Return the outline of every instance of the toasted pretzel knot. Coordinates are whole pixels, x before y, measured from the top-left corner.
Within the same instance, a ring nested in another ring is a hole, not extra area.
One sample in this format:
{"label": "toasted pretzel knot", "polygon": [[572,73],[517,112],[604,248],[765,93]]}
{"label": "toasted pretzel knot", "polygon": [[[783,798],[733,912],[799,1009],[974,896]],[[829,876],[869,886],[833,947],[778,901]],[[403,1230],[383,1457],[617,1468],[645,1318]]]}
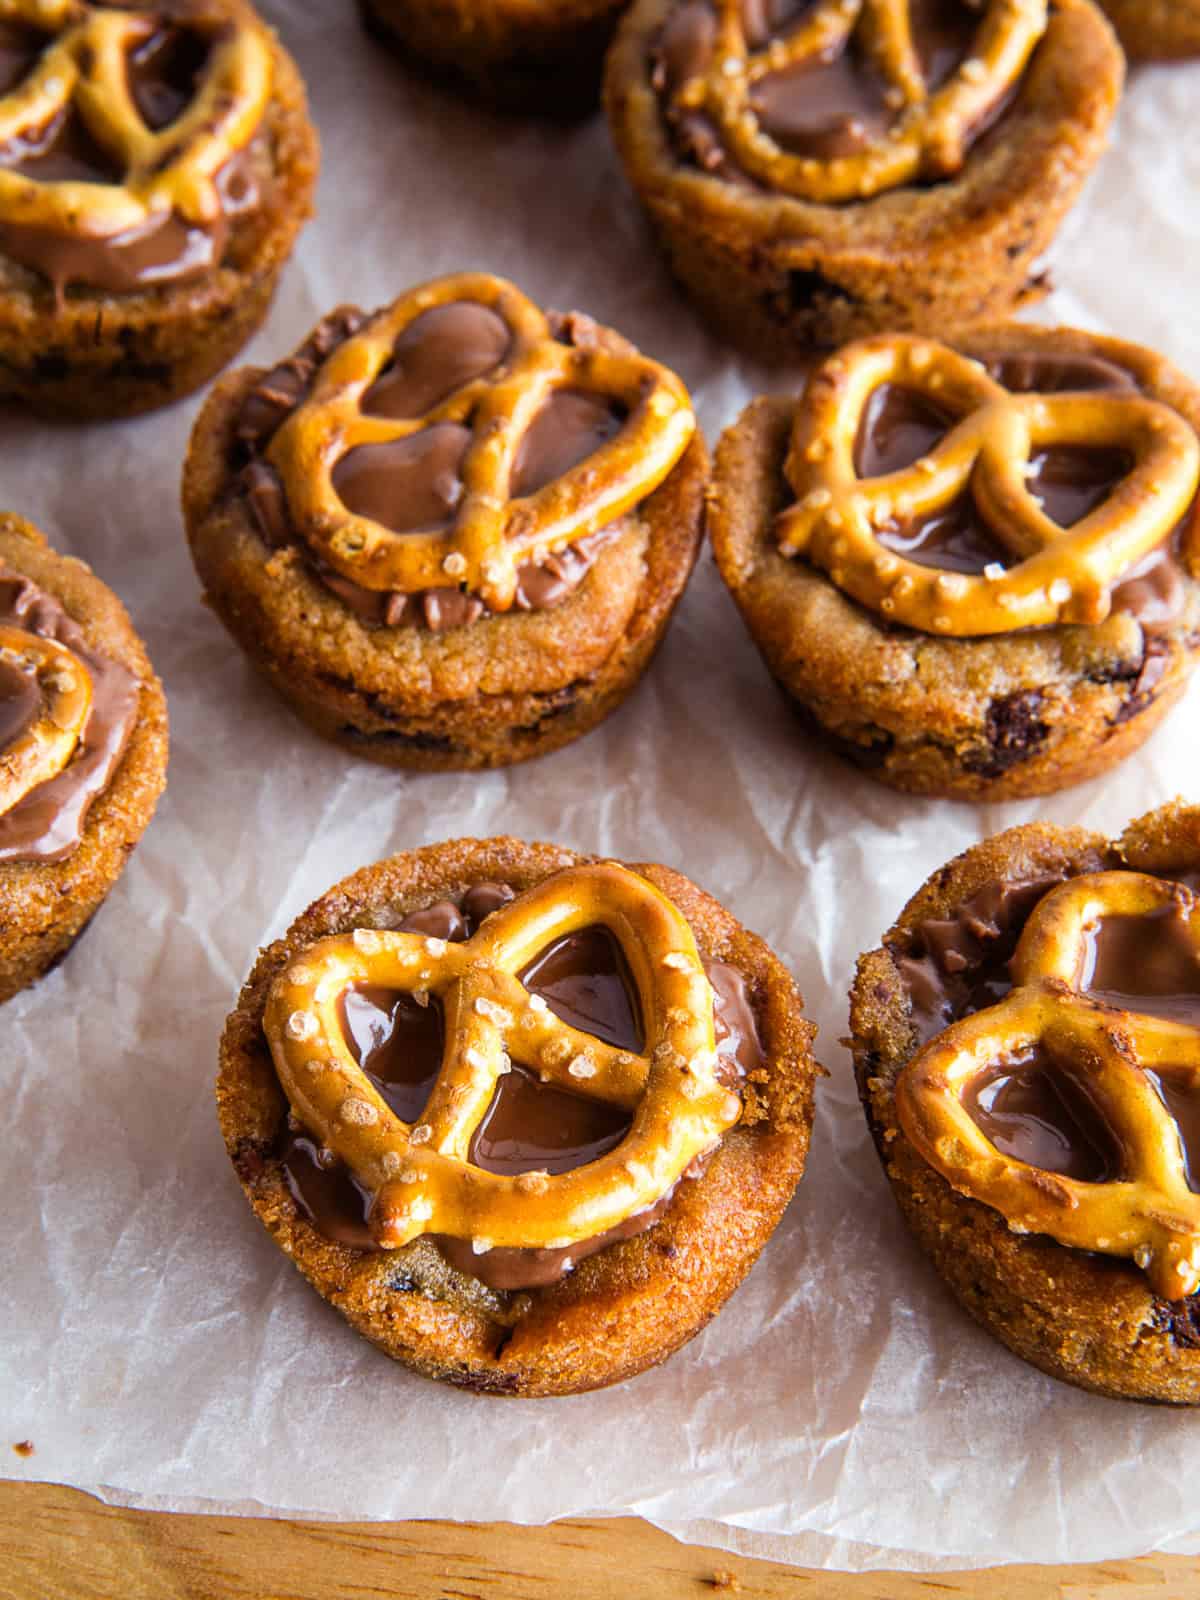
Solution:
{"label": "toasted pretzel knot", "polygon": [[[697,1155],[710,1148],[740,1115],[740,1100],[716,1078],[712,994],[687,921],[655,887],[617,864],[607,863],[558,873],[490,916],[471,940],[455,944],[410,933],[363,930],[315,943],[276,979],[268,999],[263,1023],[280,1081],[297,1117],[376,1195],[369,1225],[381,1248],[395,1248],[426,1232],[473,1240],[478,1252],[493,1247],[562,1247],[597,1236],[663,1197]],[[593,1162],[562,1174],[495,1175],[469,1163],[470,1140],[489,1108],[497,1084],[514,1059],[568,1090],[632,1112],[632,1126],[621,1144]],[[339,1000],[350,986],[364,982],[439,998],[447,1046],[420,1125],[407,1125],[390,1109],[352,1058],[339,1019]],[[595,924],[609,929],[627,958],[640,999],[646,1041],[643,1054],[624,1052],[565,1024],[515,976],[552,940]]]}
{"label": "toasted pretzel knot", "polygon": [[[1051,892],[1041,901],[1022,936],[1011,968],[1018,986],[1000,1003],[954,1024],[920,1051],[897,1082],[896,1103],[900,1126],[917,1149],[956,1189],[999,1210],[1015,1231],[1045,1233],[1067,1246],[1131,1257],[1147,1272],[1155,1292],[1168,1299],[1182,1298],[1200,1289],[1200,1196],[1190,1188],[1182,1135],[1157,1085],[1187,1093],[1200,1091],[1200,1027],[1103,1004],[1078,992],[1089,978],[1087,937],[1101,916],[1149,917],[1166,912],[1183,918],[1200,967],[1200,901],[1185,887],[1131,871],[1082,876]],[[962,1103],[973,1082],[988,1069],[1018,1058],[1030,1045],[1039,1045],[1101,1115],[1119,1144],[1123,1170],[1113,1181],[1089,1182],[1046,1171],[999,1152]]]}
{"label": "toasted pretzel knot", "polygon": [[[776,190],[821,204],[865,198],[921,179],[944,177],[961,169],[972,134],[1017,83],[1046,27],[1047,0],[984,0],[972,51],[940,86],[928,83],[915,42],[909,0],[822,0],[805,10],[797,25],[758,53],[749,49],[741,0],[715,0],[717,15],[715,43],[704,71],[683,82],[672,97],[677,112],[704,111],[718,126],[723,143],[744,170]],[[763,127],[754,109],[755,87],[778,72],[818,66],[852,48],[860,51],[882,79],[884,103],[895,113],[886,131],[851,154],[825,159],[788,153]]]}
{"label": "toasted pretzel knot", "polygon": [[[320,369],[310,395],[278,430],[267,453],[283,481],[292,515],[312,549],[341,575],[370,590],[412,593],[460,582],[496,612],[512,607],[520,564],[543,558],[622,517],[660,484],[683,454],[696,427],[687,391],[672,372],[641,356],[567,345],[554,339],[545,315],[510,283],[488,275],[464,274],[442,278],[415,289],[372,318],[359,333],[341,344]],[[451,527],[399,533],[348,510],[333,483],[336,464],[354,448],[402,441],[441,423],[458,423],[473,432],[461,469],[464,491]],[[396,341],[423,312],[458,303],[474,303],[493,310],[509,328],[512,341],[496,367],[455,389],[428,412],[401,421],[363,414],[362,399],[391,360]],[[562,476],[525,498],[510,499],[509,484],[522,439],[546,400],[561,389],[581,390],[614,400],[629,413],[619,433]]]}
{"label": "toasted pretzel knot", "polygon": [[87,724],[92,702],[92,677],[85,663],[68,648],[52,639],[14,627],[0,626],[0,662],[31,678],[39,700],[34,717],[0,753],[0,816],[10,811],[34,789],[56,776],[73,759]]}
{"label": "toasted pretzel knot", "polygon": [[[1133,565],[1163,543],[1188,512],[1200,480],[1200,442],[1191,426],[1171,408],[1140,395],[1121,392],[1013,393],[991,378],[982,365],[933,340],[882,335],[848,345],[813,375],[797,410],[785,472],[798,500],[777,520],[776,537],[784,555],[801,555],[825,570],[840,589],[887,618],[927,632],[966,637],[1060,622],[1097,623],[1110,614],[1112,587]],[[872,397],[884,384],[898,384],[961,417],[935,448],[908,468],[871,479],[859,478],[855,464],[856,442]],[[943,510],[968,488],[996,540],[1012,555],[1014,565],[990,567],[981,575],[943,571],[905,558],[880,543],[877,530]],[[1025,480],[1035,454],[1056,444],[1115,448],[1130,457],[1131,469],[1103,503],[1067,529],[1048,518]]]}
{"label": "toasted pretzel knot", "polygon": [[[0,23],[24,25],[53,36],[28,75],[0,101],[0,150],[36,147],[45,131],[74,109],[102,150],[120,162],[125,175],[119,184],[72,180],[45,181],[0,167],[0,220],[93,238],[120,236],[172,211],[196,225],[214,224],[223,211],[215,179],[232,156],[248,145],[261,122],[271,92],[273,72],[270,49],[260,29],[217,8],[165,4],[154,9],[102,9],[84,0],[0,0]],[[174,16],[212,40],[212,56],[194,100],[178,118],[156,132],[147,126],[133,98],[128,79],[128,57]]]}

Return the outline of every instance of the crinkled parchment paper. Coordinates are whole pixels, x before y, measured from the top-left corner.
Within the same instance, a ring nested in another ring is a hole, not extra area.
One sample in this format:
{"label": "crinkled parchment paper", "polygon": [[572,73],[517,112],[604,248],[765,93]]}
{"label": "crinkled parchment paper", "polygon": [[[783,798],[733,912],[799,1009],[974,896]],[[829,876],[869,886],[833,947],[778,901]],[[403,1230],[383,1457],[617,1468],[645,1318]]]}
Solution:
{"label": "crinkled parchment paper", "polygon": [[[992,830],[1040,816],[1117,832],[1128,818],[1182,791],[1200,799],[1200,686],[1143,753],[1115,775],[1046,802],[979,810],[909,800],[872,785],[798,736],[705,556],[650,676],[622,712],[576,747],[507,774],[404,777],[354,763],[294,724],[200,604],[176,505],[179,468],[196,400],[142,422],[77,429],[3,421],[3,500],[93,565],[127,602],[169,690],[173,749],[168,795],[122,881],[65,967],[3,1009],[4,1226],[0,1244],[0,1472],[66,1482],[139,1504],[365,1518],[550,1519],[570,1514],[639,1513],[674,1531],[803,1562],[861,1566],[1101,1559],[1163,1548],[1200,1551],[1200,1426],[1194,1414],[1105,1401],[1052,1382],[1013,1358],[965,1318],[908,1239],[865,1133],[840,1038],[852,966],[931,869]],[[250,1215],[217,1135],[212,1093],[217,1034],[256,950],[333,881],[370,859],[446,836],[496,831],[672,864],[691,874],[768,939],[799,976],[828,1066],[808,1176],[762,1260],[711,1327],[664,1368],[607,1393],[544,1403],[474,1398],[415,1378],[367,1346],[303,1282]],[[588,309],[682,372],[711,439],[768,380],[710,340],[664,278],[598,121],[572,131],[476,116],[402,74],[360,36],[349,3],[268,5],[308,77],[326,148],[319,221],[305,235],[253,359],[284,353],[336,301],[378,305],[418,278],[468,266],[510,274],[544,304]],[[1200,375],[1200,144],[1194,135],[1200,66],[1136,74],[1111,151],[1053,252],[1058,290],[1046,314],[1117,331],[1159,347]],[[7,1445],[28,1437],[37,1453],[22,1461]]]}

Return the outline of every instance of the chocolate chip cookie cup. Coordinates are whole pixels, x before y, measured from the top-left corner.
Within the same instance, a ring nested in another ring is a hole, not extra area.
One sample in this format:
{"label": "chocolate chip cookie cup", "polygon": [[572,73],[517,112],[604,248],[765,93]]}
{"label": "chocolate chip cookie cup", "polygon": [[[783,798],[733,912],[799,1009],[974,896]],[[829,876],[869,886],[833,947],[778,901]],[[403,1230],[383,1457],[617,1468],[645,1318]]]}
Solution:
{"label": "chocolate chip cookie cup", "polygon": [[1175,803],[1138,820],[1115,843],[1083,830],[1037,824],[1003,832],[947,864],[918,891],[877,949],[861,958],[850,1004],[855,1070],[866,1115],[894,1195],[915,1236],[966,1311],[1018,1355],[1057,1378],[1109,1396],[1200,1404],[1200,859],[1200,807]]}
{"label": "chocolate chip cookie cup", "polygon": [[1200,462],[1200,392],[1168,362],[1137,346],[1072,330],[1009,325],[959,337],[952,346],[914,336],[882,336],[848,345],[814,372],[799,399],[757,399],[719,442],[709,523],[718,566],[773,677],[812,731],[874,778],[911,793],[983,801],[1047,794],[1104,772],[1138,748],[1182,694],[1200,651],[1200,523],[1195,496]]}
{"label": "chocolate chip cookie cup", "polygon": [[609,330],[578,314],[547,317],[512,285],[484,274],[464,274],[420,286],[369,318],[347,307],[329,316],[296,355],[272,371],[235,372],[216,387],[197,423],[184,475],[184,512],[192,554],[209,602],[254,663],[311,728],[351,752],[388,765],[438,770],[506,765],[558,748],[591,729],[621,703],[646,669],[692,570],[700,542],[709,459],[682,382]]}
{"label": "chocolate chip cookie cup", "polygon": [[161,687],[119,600],[81,561],[56,554],[33,526],[9,514],[0,514],[0,1002],[37,980],[66,954],[111,890],[151,818],[165,783],[168,719]]}
{"label": "chocolate chip cookie cup", "polygon": [[312,203],[318,142],[307,116],[303,84],[289,56],[244,0],[159,0],[113,7],[84,0],[8,0],[0,23],[0,395],[49,416],[95,419],[128,415],[159,407],[197,388],[228,362],[264,318],[279,276]]}
{"label": "chocolate chip cookie cup", "polygon": [[1164,60],[1200,56],[1200,0],[1099,0],[1101,7],[1109,17],[1130,60]]}
{"label": "chocolate chip cookie cup", "polygon": [[448,83],[496,109],[569,118],[589,115],[596,108],[603,57],[626,0],[542,0],[534,7],[525,0],[359,0],[359,9],[368,32],[415,63],[433,70]]}
{"label": "chocolate chip cookie cup", "polygon": [[617,149],[673,273],[722,337],[768,362],[787,361],[868,333],[899,328],[934,333],[1004,317],[1044,289],[1039,261],[1101,152],[1122,85],[1123,59],[1110,27],[1090,0],[989,0],[978,6],[959,0],[823,0],[799,8],[790,0],[636,0],[621,22],[606,68],[605,103]]}
{"label": "chocolate chip cookie cup", "polygon": [[318,1291],[383,1352],[427,1376],[486,1393],[531,1396],[570,1394],[624,1380],[662,1361],[701,1330],[745,1276],[778,1222],[803,1172],[813,1116],[813,1032],[792,979],[764,944],[685,877],[659,866],[629,866],[499,837],[449,842],[393,857],[337,884],[260,956],[222,1038],[217,1096],[224,1141],[255,1214]]}

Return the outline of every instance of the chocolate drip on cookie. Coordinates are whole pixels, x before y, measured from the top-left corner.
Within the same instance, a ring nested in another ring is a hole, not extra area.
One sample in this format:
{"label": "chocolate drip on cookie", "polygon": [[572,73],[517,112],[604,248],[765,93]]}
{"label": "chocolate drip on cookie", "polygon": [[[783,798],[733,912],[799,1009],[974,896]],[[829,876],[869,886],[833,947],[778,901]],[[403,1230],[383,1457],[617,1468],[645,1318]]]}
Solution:
{"label": "chocolate drip on cookie", "polygon": [[[367,320],[358,308],[342,307],[325,319],[296,354],[272,370],[248,393],[234,426],[243,465],[236,481],[260,535],[272,548],[297,545],[322,584],[365,621],[378,626],[423,626],[433,633],[473,623],[489,610],[482,598],[454,585],[408,593],[373,590],[351,580],[308,552],[291,519],[283,482],[264,456],[278,428],[309,395],[319,366]],[[472,438],[469,428],[449,422],[434,424],[396,442],[357,446],[336,462],[333,484],[348,509],[396,532],[452,526],[464,489],[460,468]],[[363,414],[402,420],[422,415],[463,384],[485,376],[508,356],[512,336],[505,322],[489,307],[465,300],[431,308],[417,316],[396,341],[391,360],[363,397]],[[530,496],[586,459],[619,431],[626,417],[619,405],[566,388],[551,393],[529,426],[517,455],[509,490],[513,498]],[[555,552],[519,566],[513,609],[529,613],[560,605],[582,584],[603,550],[628,530],[622,517]],[[570,315],[551,320],[560,342],[582,346],[590,336],[591,319]]]}
{"label": "chocolate drip on cookie", "polygon": [[[52,594],[0,564],[0,624],[61,643],[76,656],[91,676],[92,703],[76,752],[65,768],[27,793],[0,818],[0,861],[54,862],[65,859],[80,845],[89,810],[112,782],[133,729],[139,705],[139,682],[125,667],[89,648],[82,630]],[[0,662],[0,754],[30,727],[41,709],[41,695],[21,661]]]}
{"label": "chocolate drip on cookie", "polygon": [[[623,1140],[632,1122],[628,1112],[539,1080],[536,1073],[516,1061],[498,1082],[489,1107],[471,1139],[469,1161],[484,1170],[509,1175],[531,1172],[565,1173],[597,1159]],[[441,1013],[436,1000],[360,984],[346,993],[341,1004],[344,1031],[353,1055],[384,1099],[406,1122],[418,1121],[441,1064],[444,1041]],[[622,1050],[641,1051],[645,1041],[635,983],[618,944],[606,928],[594,925],[552,941],[519,975],[524,987],[567,1023]],[[500,1292],[548,1286],[562,1279],[578,1262],[614,1243],[646,1231],[669,1210],[677,1185],[653,1204],[600,1234],[564,1248],[492,1248],[480,1254],[470,1242],[435,1234],[428,1236],[452,1266]],[[364,1249],[377,1248],[366,1224],[372,1197],[300,1127],[291,1127],[279,1152],[286,1182],[300,1210],[327,1237]],[[721,1082],[736,1090],[766,1059],[743,975],[734,966],[714,960],[703,963],[713,989],[715,1034]],[[487,917],[514,898],[510,885],[482,882],[455,899],[440,900],[406,917],[399,929],[456,943],[471,937]],[[698,1179],[708,1162],[711,1151],[693,1161],[683,1179]]]}

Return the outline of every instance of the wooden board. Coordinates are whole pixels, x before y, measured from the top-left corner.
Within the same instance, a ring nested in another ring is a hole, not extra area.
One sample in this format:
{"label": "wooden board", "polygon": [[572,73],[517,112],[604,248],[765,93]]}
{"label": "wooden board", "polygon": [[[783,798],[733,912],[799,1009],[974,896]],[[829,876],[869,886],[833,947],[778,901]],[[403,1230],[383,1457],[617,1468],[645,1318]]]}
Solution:
{"label": "wooden board", "polygon": [[1155,1557],[1083,1567],[1024,1567],[961,1575],[832,1574],[749,1560],[678,1542],[640,1520],[568,1521],[541,1528],[443,1523],[315,1523],[154,1513],[109,1508],[78,1491],[39,1484],[0,1483],[0,1600],[532,1600],[563,1595],[572,1600],[667,1600],[728,1595],[744,1600],[986,1600],[1200,1600],[1200,1559]]}

